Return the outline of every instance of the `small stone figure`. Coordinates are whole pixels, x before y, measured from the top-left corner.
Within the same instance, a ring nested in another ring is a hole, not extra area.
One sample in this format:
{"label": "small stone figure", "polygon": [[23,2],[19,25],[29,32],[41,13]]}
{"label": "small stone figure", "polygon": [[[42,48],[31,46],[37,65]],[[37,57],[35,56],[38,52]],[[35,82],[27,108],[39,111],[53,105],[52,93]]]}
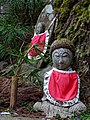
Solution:
{"label": "small stone figure", "polygon": [[45,24],[43,22],[39,22],[41,23],[38,23],[35,29],[34,36],[31,41],[30,43],[30,47],[32,47],[32,48],[29,52],[28,57],[29,59],[33,59],[36,60],[41,58],[42,55],[43,57],[47,49],[48,41],[49,34],[47,30],[45,32]]}
{"label": "small stone figure", "polygon": [[80,79],[78,75],[75,70],[72,69],[73,60],[74,56],[74,47],[72,43],[68,40],[64,38],[63,38],[59,40],[55,40],[52,44],[50,48],[50,53],[52,57],[52,61],[53,63],[52,68],[51,70],[46,72],[44,76],[44,87],[43,92],[44,90],[44,97],[43,97],[41,102],[38,102],[33,105],[35,106],[33,106],[36,111],[42,111],[48,116],[56,116],[58,113],[62,119],[63,118],[71,117],[75,114],[73,113],[80,113],[86,111],[86,106],[79,100],[80,88]]}
{"label": "small stone figure", "polygon": [[[53,40],[54,36],[54,32],[57,25],[58,19],[57,21],[57,16],[53,8],[53,1],[51,0],[50,3],[51,4],[46,5],[41,12],[38,18],[34,32],[34,35],[30,43],[30,49],[33,45],[34,47],[33,49],[29,51],[28,57],[29,59],[33,59],[36,60],[41,59],[41,56],[44,56],[47,51],[48,53],[47,48],[50,44],[51,46],[51,42],[52,43],[54,39]],[[41,64],[43,62],[39,63]],[[42,65],[38,65],[41,66],[42,66]],[[36,46],[36,50],[35,48]]]}

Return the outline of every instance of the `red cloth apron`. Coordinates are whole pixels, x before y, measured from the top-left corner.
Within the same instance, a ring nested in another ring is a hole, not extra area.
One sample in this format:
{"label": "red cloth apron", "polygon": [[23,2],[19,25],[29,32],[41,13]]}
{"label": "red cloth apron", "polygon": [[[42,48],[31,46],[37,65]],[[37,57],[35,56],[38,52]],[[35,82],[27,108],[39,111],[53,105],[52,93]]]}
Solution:
{"label": "red cloth apron", "polygon": [[52,74],[51,74],[48,86],[48,89],[51,96],[52,97],[56,100],[61,101],[66,101],[71,100],[75,97],[76,97],[78,90],[78,77],[76,73],[77,72],[68,73],[64,73],[56,71],[53,70]]}
{"label": "red cloth apron", "polygon": [[[46,33],[42,33],[44,34],[36,35],[32,38],[31,44],[30,42],[30,47],[34,46],[32,45],[38,45],[36,46],[38,50],[39,48],[39,51],[43,52],[45,44],[46,37]],[[34,48],[33,48],[29,51],[29,55],[34,57],[35,56],[39,55],[38,54],[38,51]]]}

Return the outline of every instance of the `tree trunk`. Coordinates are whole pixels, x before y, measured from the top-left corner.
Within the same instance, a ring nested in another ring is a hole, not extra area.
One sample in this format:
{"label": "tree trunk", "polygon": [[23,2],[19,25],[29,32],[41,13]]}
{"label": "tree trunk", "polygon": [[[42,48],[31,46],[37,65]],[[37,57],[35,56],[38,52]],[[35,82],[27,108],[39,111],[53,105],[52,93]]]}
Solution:
{"label": "tree trunk", "polygon": [[20,75],[18,75],[22,64],[25,58],[28,53],[33,47],[34,46],[30,47],[24,55],[24,56],[19,59],[17,68],[16,69],[15,75],[13,76],[12,77],[11,90],[10,103],[10,110],[11,110],[15,109],[17,100],[17,94],[18,80],[18,76]]}
{"label": "tree trunk", "polygon": [[18,83],[18,79],[17,75],[15,75],[13,76],[12,77],[11,90],[10,104],[10,110],[11,110],[15,109],[16,105],[17,97],[17,89]]}

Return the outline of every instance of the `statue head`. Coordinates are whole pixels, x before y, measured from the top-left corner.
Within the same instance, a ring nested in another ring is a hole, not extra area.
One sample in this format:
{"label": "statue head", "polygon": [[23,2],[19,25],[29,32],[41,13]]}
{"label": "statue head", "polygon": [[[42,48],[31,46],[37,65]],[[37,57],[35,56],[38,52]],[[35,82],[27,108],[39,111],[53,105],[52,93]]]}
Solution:
{"label": "statue head", "polygon": [[49,0],[49,1],[53,7],[54,4],[54,0]]}
{"label": "statue head", "polygon": [[59,40],[55,40],[52,44],[50,48],[50,53],[52,56],[53,66],[58,69],[63,70],[67,70],[70,66],[71,68],[71,65],[73,61],[74,51],[74,47],[71,41],[68,40],[64,38],[63,38]]}
{"label": "statue head", "polygon": [[44,22],[39,22],[36,26],[35,30],[36,34],[39,34],[45,32],[45,26]]}

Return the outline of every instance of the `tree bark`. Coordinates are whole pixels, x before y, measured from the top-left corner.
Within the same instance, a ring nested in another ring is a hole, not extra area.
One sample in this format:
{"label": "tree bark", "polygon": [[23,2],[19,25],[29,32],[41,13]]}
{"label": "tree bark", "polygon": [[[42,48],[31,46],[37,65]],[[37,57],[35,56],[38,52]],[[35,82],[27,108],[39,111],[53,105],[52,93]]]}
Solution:
{"label": "tree bark", "polygon": [[17,89],[18,83],[18,79],[17,75],[16,75],[12,76],[11,90],[11,94],[10,97],[11,95],[10,100],[10,110],[11,110],[15,109],[16,105],[17,97]]}

